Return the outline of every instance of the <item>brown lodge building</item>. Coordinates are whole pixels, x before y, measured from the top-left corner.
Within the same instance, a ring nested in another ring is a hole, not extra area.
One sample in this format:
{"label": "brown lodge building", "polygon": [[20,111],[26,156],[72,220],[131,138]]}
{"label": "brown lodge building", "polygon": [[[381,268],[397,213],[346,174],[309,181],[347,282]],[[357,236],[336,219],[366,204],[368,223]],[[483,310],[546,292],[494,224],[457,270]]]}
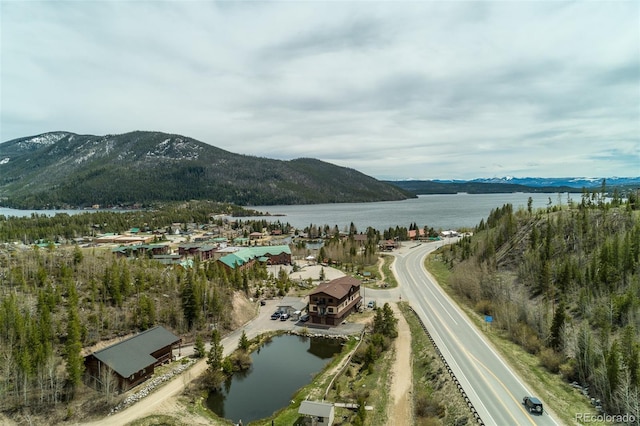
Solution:
{"label": "brown lodge building", "polygon": [[85,371],[89,384],[101,390],[106,386],[115,388],[121,391],[125,391],[145,381],[153,375],[155,367],[171,360],[173,347],[181,342],[180,338],[162,327],[158,326],[140,333],[125,340],[93,353],[85,357]]}
{"label": "brown lodge building", "polygon": [[338,325],[353,311],[359,309],[362,302],[360,291],[361,281],[348,275],[319,285],[314,291],[309,294],[309,316],[312,324],[331,325]]}

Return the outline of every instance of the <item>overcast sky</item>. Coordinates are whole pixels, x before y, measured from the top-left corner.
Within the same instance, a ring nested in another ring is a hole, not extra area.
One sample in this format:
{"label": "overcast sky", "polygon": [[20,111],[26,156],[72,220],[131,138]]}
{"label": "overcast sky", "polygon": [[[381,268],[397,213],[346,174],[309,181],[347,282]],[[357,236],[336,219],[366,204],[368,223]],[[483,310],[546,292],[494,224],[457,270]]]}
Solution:
{"label": "overcast sky", "polygon": [[124,133],[135,130],[155,130],[188,136],[232,152],[279,159],[310,157],[356,169],[379,179],[465,179],[502,176],[583,177],[640,176],[640,2],[636,1],[438,1],[273,1],[265,2],[219,1],[0,1],[1,31],[1,104],[0,141],[57,130],[99,135]]}

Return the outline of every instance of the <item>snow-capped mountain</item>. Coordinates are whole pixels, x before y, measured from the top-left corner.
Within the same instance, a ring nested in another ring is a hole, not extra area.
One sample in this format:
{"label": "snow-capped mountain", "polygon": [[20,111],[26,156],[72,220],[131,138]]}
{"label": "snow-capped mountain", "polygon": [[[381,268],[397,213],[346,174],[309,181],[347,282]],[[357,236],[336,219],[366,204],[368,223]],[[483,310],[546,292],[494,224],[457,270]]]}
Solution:
{"label": "snow-capped mountain", "polygon": [[608,187],[612,186],[631,185],[640,185],[640,177],[600,177],[596,178],[580,177],[547,178],[539,177],[525,177],[521,178],[509,176],[505,177],[481,178],[470,180],[434,180],[435,182],[450,183],[463,183],[467,182],[515,184],[520,185],[537,188],[542,187],[560,187],[583,188],[594,188],[601,187],[604,178]]}

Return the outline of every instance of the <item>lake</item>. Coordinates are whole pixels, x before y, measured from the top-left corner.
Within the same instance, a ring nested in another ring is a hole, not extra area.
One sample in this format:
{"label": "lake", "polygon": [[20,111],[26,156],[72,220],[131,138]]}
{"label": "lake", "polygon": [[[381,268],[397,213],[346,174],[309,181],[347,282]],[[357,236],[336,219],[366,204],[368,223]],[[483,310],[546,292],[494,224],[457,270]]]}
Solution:
{"label": "lake", "polygon": [[84,213],[103,212],[129,212],[135,210],[117,209],[76,209],[44,210],[26,210],[0,207],[0,216],[11,217],[9,216],[20,217],[28,217],[35,213],[35,214],[49,216],[54,216],[58,214],[65,214],[72,215]]}
{"label": "lake", "polygon": [[[285,216],[272,216],[268,221],[288,223],[297,228],[303,228],[312,224],[318,226],[328,225],[332,227],[336,224],[340,231],[348,230],[349,224],[353,222],[359,232],[364,232],[369,225],[380,231],[399,226],[409,227],[414,222],[421,228],[427,226],[436,229],[456,229],[476,226],[482,219],[486,219],[492,209],[501,207],[505,204],[512,204],[515,211],[520,207],[526,210],[528,198],[532,197],[532,205],[534,209],[547,207],[550,198],[553,205],[567,204],[568,194],[564,193],[547,194],[535,193],[483,194],[460,194],[421,195],[417,198],[399,201],[364,203],[354,203],[298,205],[257,206],[251,208],[264,213],[281,214]],[[569,194],[574,201],[579,201],[580,194]],[[264,219],[264,217],[250,217],[240,219]]]}
{"label": "lake", "polygon": [[[579,202],[580,194],[556,193],[552,194],[532,193],[472,194],[461,193],[457,194],[420,195],[418,198],[398,201],[363,203],[257,206],[249,208],[265,213],[284,215],[267,217],[244,217],[239,219],[244,221],[253,219],[273,221],[280,221],[301,229],[312,224],[318,226],[328,225],[332,227],[336,224],[340,231],[348,230],[349,225],[353,222],[359,232],[364,232],[368,226],[383,231],[396,226],[408,227],[415,222],[420,228],[427,226],[436,229],[449,229],[472,228],[482,220],[487,218],[491,210],[509,203],[513,205],[516,210],[520,207],[526,209],[528,198],[532,197],[534,209],[547,207],[550,198],[552,205],[567,204],[568,196]],[[75,214],[89,212],[93,210],[23,210],[0,208],[0,215],[9,216],[29,216],[33,213],[52,215],[59,213]],[[122,212],[127,210],[113,210]]]}
{"label": "lake", "polygon": [[207,407],[221,417],[229,419],[236,423],[241,419],[245,425],[251,421],[269,417],[276,411],[288,405],[296,391],[310,383],[313,377],[325,367],[335,354],[341,352],[343,340],[339,339],[290,335],[283,335],[274,338],[251,355],[253,363],[251,368],[248,372],[236,374],[224,384],[222,392],[210,392],[206,402]]}

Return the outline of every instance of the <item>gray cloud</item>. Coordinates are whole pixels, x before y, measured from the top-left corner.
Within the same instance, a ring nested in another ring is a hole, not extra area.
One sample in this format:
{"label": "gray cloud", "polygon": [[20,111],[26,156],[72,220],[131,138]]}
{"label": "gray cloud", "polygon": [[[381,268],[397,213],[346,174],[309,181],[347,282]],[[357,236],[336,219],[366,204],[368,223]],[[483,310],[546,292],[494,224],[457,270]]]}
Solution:
{"label": "gray cloud", "polygon": [[3,2],[0,131],[0,141],[55,130],[102,134],[144,129],[184,134],[233,152],[282,159],[313,157],[354,168],[381,179],[424,178],[470,178],[503,174],[536,176],[640,175],[640,75],[639,5],[634,2],[292,2],[40,2]]}

